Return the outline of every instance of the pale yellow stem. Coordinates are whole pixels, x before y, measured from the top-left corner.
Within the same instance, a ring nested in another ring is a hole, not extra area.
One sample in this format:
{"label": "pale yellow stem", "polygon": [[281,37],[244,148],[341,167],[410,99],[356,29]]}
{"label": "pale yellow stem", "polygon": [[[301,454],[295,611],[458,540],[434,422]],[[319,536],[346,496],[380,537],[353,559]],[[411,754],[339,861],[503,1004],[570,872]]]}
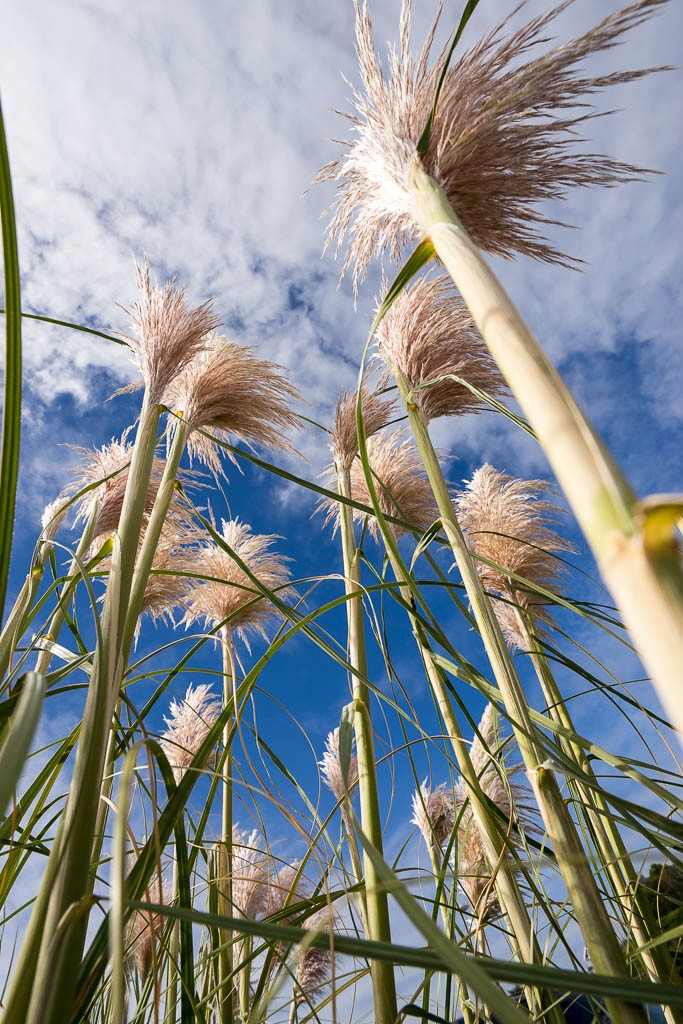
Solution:
{"label": "pale yellow stem", "polygon": [[672,724],[683,733],[683,687],[680,667],[683,663],[683,574],[674,535],[652,544],[628,483],[459,220],[441,187],[427,174],[417,158],[410,167],[409,180],[426,233],[469,308],[484,339],[534,431],[592,549],[601,572],[632,635]]}

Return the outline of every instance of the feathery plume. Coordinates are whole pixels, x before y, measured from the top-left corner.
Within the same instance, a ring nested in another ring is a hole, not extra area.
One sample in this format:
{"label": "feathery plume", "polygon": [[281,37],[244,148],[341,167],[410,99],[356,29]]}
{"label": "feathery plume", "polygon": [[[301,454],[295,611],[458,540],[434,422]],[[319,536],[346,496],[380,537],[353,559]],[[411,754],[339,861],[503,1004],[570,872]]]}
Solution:
{"label": "feathery plume", "polygon": [[[488,704],[478,726],[479,734],[471,745],[470,757],[483,792],[499,811],[502,819],[500,823],[505,830],[511,821],[513,803],[517,818],[531,828],[530,808],[522,787],[512,781],[512,776],[519,771],[520,765],[507,766],[503,760],[500,749],[497,712],[492,704]],[[484,921],[490,921],[500,913],[500,906],[491,875],[491,868],[485,853],[480,830],[472,812],[467,785],[460,779],[453,790],[454,814],[458,824],[458,880],[474,911]]]}
{"label": "feathery plume", "polygon": [[339,726],[327,734],[324,752],[321,759],[318,763],[325,782],[338,801],[342,800],[348,792],[352,791],[358,780],[358,765],[356,753],[351,755],[348,772],[348,789],[345,784],[340,761],[339,742]]}
{"label": "feathery plume", "polygon": [[[340,395],[336,405],[334,425],[331,431],[331,448],[337,473],[350,470],[358,452],[358,438],[356,416],[357,391],[344,391]],[[386,425],[393,411],[394,401],[392,397],[382,397],[381,389],[370,391],[364,385],[361,389],[361,405],[363,422],[366,438],[371,437]]]}
{"label": "feathery plume", "polygon": [[[201,582],[191,582],[184,603],[186,608],[185,623],[190,624],[201,620],[213,627],[227,618],[225,628],[246,641],[250,629],[265,638],[265,623],[276,611],[257,587],[229,553],[213,542],[199,549],[196,566],[197,571],[212,578]],[[245,564],[263,587],[269,590],[277,590],[281,599],[291,577],[286,564],[291,560],[270,550],[277,536],[253,534],[249,526],[235,519],[222,522],[222,537],[225,542]]]}
{"label": "feathery plume", "polygon": [[552,626],[554,621],[542,598],[529,591],[511,573],[534,586],[556,593],[565,570],[557,555],[573,551],[572,544],[549,526],[562,509],[542,495],[554,494],[552,486],[545,481],[516,479],[485,464],[473,474],[465,489],[456,496],[459,518],[469,546],[474,554],[494,564],[478,563],[478,570],[487,588],[501,595],[504,601],[493,601],[495,612],[508,643],[524,649],[529,645],[516,613],[515,607],[526,608],[537,622]]}
{"label": "feathery plume", "polygon": [[[97,515],[95,530],[95,537],[108,536],[117,530],[126,487],[133,446],[127,439],[129,428],[120,439],[112,438],[111,442],[97,449],[74,448],[82,455],[80,464],[73,469],[74,481],[69,490],[80,491],[87,487],[91,488],[78,503],[76,521],[86,521],[96,505]],[[149,514],[153,505],[160,479],[159,465],[152,472],[145,510]]]}
{"label": "feathery plume", "polygon": [[414,792],[412,799],[413,814],[411,820],[420,830],[425,840],[429,846],[442,848],[449,840],[454,830],[455,822],[453,796],[453,791],[447,787],[446,783],[442,783],[434,789],[430,789],[425,780],[420,786],[419,791]]}
{"label": "feathery plume", "polygon": [[269,890],[268,865],[266,854],[258,845],[259,837],[257,830],[247,833],[233,825],[232,836],[232,891],[233,911],[235,915],[252,921],[263,916],[266,910]]}
{"label": "feathery plume", "polygon": [[[307,894],[304,881],[299,872],[298,863],[284,866],[270,877],[268,886],[264,917],[278,916],[277,923],[282,924],[300,923],[301,908],[282,914],[285,907],[292,908],[305,899]],[[290,951],[291,944],[283,940],[276,940],[273,949],[280,961],[284,960]]]}
{"label": "feathery plume", "polygon": [[377,333],[379,356],[392,371],[401,374],[412,390],[411,400],[421,408],[427,421],[443,416],[478,412],[487,407],[486,403],[465,386],[450,378],[462,378],[478,389],[494,396],[506,392],[505,383],[486,347],[466,306],[454,290],[449,278],[423,276],[397,296],[380,323]]}
{"label": "feathery plume", "polygon": [[[367,446],[368,459],[374,476],[374,483],[379,505],[384,515],[402,519],[423,533],[440,515],[419,454],[414,445],[404,439],[400,430],[385,436],[377,435],[369,439]],[[372,502],[361,463],[357,459],[351,467],[351,497],[358,503],[371,506]],[[335,519],[338,524],[339,504],[331,500],[321,504],[328,509],[328,519]],[[375,538],[379,537],[379,528],[374,516],[369,519],[369,530]],[[408,529],[397,524],[389,524],[396,537],[402,536]],[[354,519],[362,524],[367,514],[354,509]]]}
{"label": "feathery plume", "polygon": [[[287,904],[295,904],[305,897],[303,881],[299,874],[299,864],[286,864],[269,879],[268,891],[264,916],[268,917],[280,913]],[[288,923],[293,918],[287,914],[280,923]]]}
{"label": "feathery plume", "polygon": [[176,289],[174,280],[167,283],[163,289],[151,282],[148,261],[136,266],[138,298],[132,307],[124,310],[128,315],[133,327],[133,335],[123,335],[131,344],[151,405],[163,402],[164,393],[173,380],[205,345],[205,336],[219,327],[220,321],[211,311],[211,300],[191,310],[187,305],[184,289]]}
{"label": "feathery plume", "polygon": [[[305,999],[309,1001],[319,1000],[325,987],[328,983],[331,975],[333,955],[330,948],[321,949],[311,946],[306,949],[301,956],[297,965],[296,980],[301,992],[297,1002]],[[324,908],[314,914],[303,923],[306,928],[313,930],[329,931],[331,922],[329,908]]]}
{"label": "feathery plume", "polygon": [[[196,572],[196,547],[187,546],[187,540],[196,537],[196,531],[188,532],[184,529],[182,523],[172,517],[165,521],[155,552],[151,570],[146,583],[140,614],[148,613],[155,624],[159,621],[171,623],[174,609],[183,606],[191,584],[186,574]],[[139,619],[136,635],[140,625]]]}
{"label": "feathery plume", "polygon": [[[164,918],[157,913],[136,910],[130,917],[126,932],[127,955],[126,960],[126,970],[130,978],[136,969],[143,985],[148,976],[153,962],[154,946],[160,939],[164,924]],[[152,879],[144,894],[146,900],[151,903],[165,904],[163,878],[157,873]]]}
{"label": "feathery plume", "polygon": [[46,506],[41,517],[41,531],[40,540],[47,542],[54,540],[69,511],[69,494],[65,491]]}
{"label": "feathery plume", "polygon": [[[282,367],[255,356],[252,348],[242,346],[223,337],[214,335],[207,339],[204,345],[171,381],[164,394],[164,400],[192,429],[187,446],[190,458],[196,458],[216,473],[221,469],[220,450],[211,437],[226,441],[231,439],[294,452],[286,434],[298,425],[298,418],[289,407],[289,402],[299,397],[297,390],[279,371]],[[198,427],[213,437],[195,432]]]}
{"label": "feathery plume", "polygon": [[[75,448],[82,456],[80,464],[73,469],[74,481],[62,496],[89,488],[77,504],[76,522],[86,522],[95,506],[97,511],[94,533],[95,538],[102,539],[114,533],[118,527],[126,489],[133,445],[127,441],[128,429],[119,440],[115,439],[98,449]],[[156,457],[153,462],[149,485],[145,499],[144,518],[148,518],[152,510],[164,469],[164,461]],[[185,522],[187,515],[187,507],[180,493],[176,491],[167,517],[169,521]]]}
{"label": "feathery plume", "polygon": [[[607,186],[641,177],[645,170],[606,156],[577,151],[585,123],[597,115],[588,100],[606,86],[634,80],[658,68],[591,76],[580,65],[593,54],[613,47],[625,33],[637,27],[667,0],[641,0],[608,17],[587,32],[524,63],[519,62],[533,47],[546,44],[549,25],[569,4],[565,0],[506,36],[507,18],[447,70],[436,111],[429,147],[422,160],[427,172],[439,182],[475,244],[487,252],[509,258],[518,253],[549,262],[572,266],[572,260],[550,244],[538,228],[551,219],[537,208],[542,200],[564,198],[571,186]],[[390,49],[386,80],[376,51],[367,1],[356,0],[356,31],[361,87],[353,90],[352,136],[342,155],[321,169],[315,181],[335,180],[338,191],[326,245],[336,239],[338,251],[347,235],[349,239],[342,275],[355,263],[354,284],[363,278],[370,260],[387,250],[396,261],[404,245],[425,234],[408,183],[408,172],[432,106],[447,50],[430,59],[442,3],[417,60],[411,54],[411,0],[403,0],[400,23],[400,45]]]}
{"label": "feathery plume", "polygon": [[221,701],[217,700],[209,684],[194,685],[190,684],[182,701],[172,700],[169,707],[169,717],[164,716],[165,729],[160,738],[160,745],[166,756],[172,769],[176,784],[180,783],[195,755],[206,739],[209,732],[215,723],[221,711]]}

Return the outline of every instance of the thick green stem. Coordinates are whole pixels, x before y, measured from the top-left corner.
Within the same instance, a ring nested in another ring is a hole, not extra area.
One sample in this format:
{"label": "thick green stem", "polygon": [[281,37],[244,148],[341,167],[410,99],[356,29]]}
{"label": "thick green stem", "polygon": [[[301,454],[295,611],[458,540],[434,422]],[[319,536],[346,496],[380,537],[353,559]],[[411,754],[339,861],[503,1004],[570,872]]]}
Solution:
{"label": "thick green stem", "polygon": [[[353,669],[354,728],[358,766],[358,779],[362,830],[379,854],[383,851],[381,820],[376,773],[376,763],[370,713],[369,689],[366,682],[367,670],[359,560],[353,529],[353,521],[349,506],[340,503],[340,517],[346,593],[351,595],[347,601],[348,652],[349,662]],[[364,853],[363,861],[365,884],[365,925],[368,939],[391,943],[391,933],[387,895],[382,886],[371,859]],[[371,969],[376,1024],[395,1024],[398,1012],[397,1007],[394,972],[391,963],[372,960]],[[339,473],[339,493],[349,499],[351,492],[349,473]]]}
{"label": "thick green stem", "polygon": [[598,566],[629,628],[672,724],[683,733],[683,691],[680,668],[683,663],[683,572],[673,534],[656,544],[651,542],[628,483],[460,222],[441,187],[425,171],[416,158],[408,177],[422,221],[435,249],[466,302],[483,337],[540,442],[598,562]]}
{"label": "thick green stem", "polygon": [[[5,1020],[14,1024],[60,1024],[70,1014],[87,928],[90,895],[93,883],[92,859],[108,735],[124,669],[120,654],[121,639],[157,434],[159,411],[157,406],[150,407],[145,398],[118,530],[115,538],[111,569],[72,781],[67,802],[50,855],[44,886],[50,885],[48,908],[43,920],[29,930],[31,944],[41,944],[34,975],[25,976],[10,992],[6,1003]],[[41,894],[34,912],[42,917],[44,906]],[[28,963],[35,963],[34,949],[27,953]],[[59,866],[55,872],[51,866],[56,860]]]}
{"label": "thick green stem", "polygon": [[[539,808],[591,959],[597,972],[623,977],[629,976],[625,957],[603,904],[574,823],[569,813],[553,771],[546,766],[543,748],[537,741],[522,688],[490,601],[487,596],[454,513],[448,489],[421,410],[413,403],[405,380],[397,375],[399,389],[407,405],[409,420],[439,508],[442,524],[466,589],[483,643],[516,737]],[[609,999],[607,1008],[616,1024],[642,1024],[644,1016],[639,1007]]]}
{"label": "thick green stem", "polygon": [[[431,647],[418,620],[411,613],[410,617],[414,635],[423,660],[432,691],[437,701],[461,776],[467,788],[473,815],[490,868],[502,909],[509,923],[516,956],[521,962],[543,964],[543,957],[527,908],[516,878],[515,866],[511,858],[509,845],[493,815],[470,757],[469,746],[463,735],[440,670],[434,661]],[[397,581],[404,591],[408,590],[408,585],[401,565],[389,549],[388,554]],[[545,1011],[551,1021],[563,1021],[563,1014],[553,1005],[553,999],[549,996],[545,1001]],[[538,1001],[535,991],[530,987],[527,991],[528,1005],[534,1009]],[[406,603],[410,606],[409,594]]]}
{"label": "thick green stem", "polygon": [[177,424],[160,483],[136,560],[126,618],[122,648],[127,657],[131,648],[150,573],[168,511],[175,491],[180,463],[185,447],[189,429],[184,421],[179,420]]}

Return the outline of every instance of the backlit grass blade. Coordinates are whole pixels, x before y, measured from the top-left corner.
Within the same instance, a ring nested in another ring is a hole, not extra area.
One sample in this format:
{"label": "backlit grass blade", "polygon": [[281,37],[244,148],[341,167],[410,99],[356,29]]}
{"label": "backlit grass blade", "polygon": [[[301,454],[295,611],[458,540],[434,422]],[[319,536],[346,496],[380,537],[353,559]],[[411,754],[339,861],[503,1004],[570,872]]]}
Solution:
{"label": "backlit grass blade", "polygon": [[4,396],[1,451],[0,456],[0,615],[4,608],[11,551],[19,462],[21,414],[21,307],[19,266],[13,194],[9,161],[2,110],[0,105],[0,211],[2,226],[6,328]]}

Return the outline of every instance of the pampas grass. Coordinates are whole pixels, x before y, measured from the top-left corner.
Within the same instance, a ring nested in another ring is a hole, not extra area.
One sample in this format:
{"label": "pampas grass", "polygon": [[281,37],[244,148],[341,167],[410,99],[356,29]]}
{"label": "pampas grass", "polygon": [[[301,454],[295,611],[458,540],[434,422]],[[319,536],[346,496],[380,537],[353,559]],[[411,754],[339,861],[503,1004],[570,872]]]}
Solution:
{"label": "pampas grass", "polygon": [[[628,600],[647,607],[677,547],[660,543],[661,502],[634,508],[634,497],[476,251],[571,263],[545,236],[543,198],[562,198],[571,186],[605,186],[640,175],[638,167],[575,148],[593,113],[586,105],[607,85],[643,75],[586,66],[659,8],[661,0],[640,0],[560,48],[545,38],[563,4],[513,30],[506,20],[447,68],[429,134],[423,133],[444,64],[432,58],[435,28],[417,59],[410,55],[411,3],[403,3],[400,43],[384,73],[375,53],[368,5],[356,5],[360,78],[349,146],[322,174],[339,185],[329,242],[347,248],[345,265],[360,283],[371,258],[430,236],[379,307],[377,338],[368,340],[357,390],[341,392],[329,431],[309,421],[311,461],[323,462],[329,444],[333,465],[322,488],[294,458],[296,384],[259,350],[220,336],[211,301],[193,308],[175,282],[157,286],[146,262],[140,268],[128,340],[145,386],[135,428],[97,449],[84,448],[71,482],[46,509],[21,589],[0,634],[0,786],[8,814],[1,822],[0,899],[5,930],[27,898],[33,903],[3,995],[3,1023],[303,1024],[311,1019],[390,1024],[409,1016],[473,1024],[478,1013],[512,1024],[525,1020],[498,984],[519,980],[534,1018],[562,1024],[569,999],[590,992],[615,1024],[641,1024],[643,1004],[661,1003],[669,1024],[681,1024],[677,939],[680,916],[680,776],[665,749],[662,719],[643,686],[622,685],[613,646],[623,636],[612,610],[596,604],[585,576],[578,586],[552,485],[510,475],[504,450],[455,494],[429,433],[439,416],[503,415],[510,382],[594,545],[626,538],[654,573],[628,576]],[[651,641],[677,669],[676,648],[659,629],[661,605],[653,602]],[[436,274],[407,278],[433,249],[463,292]],[[317,499],[335,525],[342,558],[310,511]],[[235,473],[252,462],[255,484],[247,499]],[[49,715],[47,740],[35,733],[41,701]],[[70,546],[65,517],[74,517],[81,534]],[[596,974],[579,961],[585,940]],[[172,880],[162,884],[160,865],[172,864]],[[558,629],[553,602],[566,606]]]}

